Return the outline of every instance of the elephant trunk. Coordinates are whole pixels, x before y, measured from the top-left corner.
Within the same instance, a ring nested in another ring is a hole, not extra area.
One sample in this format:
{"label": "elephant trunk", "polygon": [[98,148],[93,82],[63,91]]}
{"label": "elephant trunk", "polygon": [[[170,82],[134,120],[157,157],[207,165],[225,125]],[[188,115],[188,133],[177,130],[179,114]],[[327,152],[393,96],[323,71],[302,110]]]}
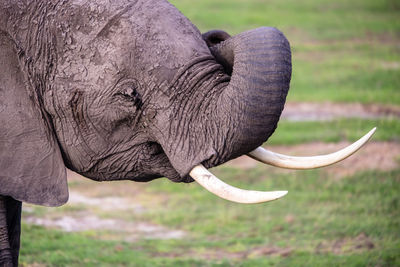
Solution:
{"label": "elephant trunk", "polygon": [[[225,121],[230,121],[235,125],[230,125],[234,130],[228,137],[234,145],[228,147],[222,152],[231,158],[245,154],[259,146],[269,138],[276,128],[282,111],[289,88],[291,76],[291,54],[289,42],[278,29],[264,27],[239,34],[211,48],[213,55],[224,67],[226,72],[232,76],[229,84],[220,96],[219,103],[219,113]],[[220,158],[225,158],[225,155],[219,155]]]}
{"label": "elephant trunk", "polygon": [[162,124],[165,128],[158,128],[156,137],[180,178],[168,177],[175,181],[192,181],[187,176],[196,165],[203,164],[208,168],[221,164],[231,159],[250,152],[265,142],[275,129],[284,105],[289,86],[291,74],[291,55],[289,43],[281,32],[273,28],[259,28],[232,37],[210,48],[214,57],[206,56],[192,64],[181,74],[177,75],[177,80],[182,79],[189,89],[183,93],[178,94],[178,97],[192,95],[172,102],[176,105],[172,112],[158,115],[157,121],[163,122],[168,121],[168,125]]}

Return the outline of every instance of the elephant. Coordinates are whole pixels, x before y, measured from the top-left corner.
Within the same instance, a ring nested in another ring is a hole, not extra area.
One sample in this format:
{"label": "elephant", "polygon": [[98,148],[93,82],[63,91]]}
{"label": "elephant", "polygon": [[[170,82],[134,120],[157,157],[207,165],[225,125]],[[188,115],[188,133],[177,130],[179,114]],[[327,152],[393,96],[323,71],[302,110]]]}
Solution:
{"label": "elephant", "polygon": [[361,147],[373,135],[374,129],[354,144],[333,154],[311,158],[298,158],[278,154],[260,147],[275,131],[288,94],[292,70],[290,45],[283,33],[272,27],[260,27],[233,36],[221,30],[213,30],[203,34],[167,0],[140,0],[96,1],[2,0],[0,4],[0,217],[0,266],[18,266],[21,212],[22,202],[48,206],[60,206],[68,201],[66,167],[94,181],[128,180],[146,182],[163,176],[174,182],[197,182],[222,198],[242,203],[253,203],[269,201],[284,196],[288,191],[261,192],[239,189],[226,184],[206,170],[246,154],[260,161],[280,167],[299,169],[326,166],[349,156]]}

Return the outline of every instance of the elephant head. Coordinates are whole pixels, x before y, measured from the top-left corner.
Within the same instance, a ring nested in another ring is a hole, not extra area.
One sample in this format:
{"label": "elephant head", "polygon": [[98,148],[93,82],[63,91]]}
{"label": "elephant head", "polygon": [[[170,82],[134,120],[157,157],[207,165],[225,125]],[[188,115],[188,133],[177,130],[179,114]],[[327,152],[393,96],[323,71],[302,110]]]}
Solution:
{"label": "elephant head", "polygon": [[[175,182],[190,182],[194,179],[211,191],[225,198],[245,203],[271,200],[283,196],[287,191],[269,192],[242,191],[224,184],[205,170],[247,153],[259,160],[286,167],[303,168],[297,162],[311,159],[295,159],[294,165],[286,164],[291,159],[257,148],[269,138],[276,128],[284,105],[291,78],[291,52],[289,43],[283,34],[275,28],[262,27],[232,36],[222,31],[212,31],[202,35],[193,24],[165,0],[71,1],[3,1],[0,5],[0,115],[0,194],[23,201],[50,206],[64,204],[67,200],[66,167],[92,179],[100,181],[126,179],[136,181],[147,181],[164,176]],[[371,136],[369,135],[340,155],[340,159],[352,153]],[[338,160],[328,156],[327,160],[323,158],[307,167],[326,165]]]}

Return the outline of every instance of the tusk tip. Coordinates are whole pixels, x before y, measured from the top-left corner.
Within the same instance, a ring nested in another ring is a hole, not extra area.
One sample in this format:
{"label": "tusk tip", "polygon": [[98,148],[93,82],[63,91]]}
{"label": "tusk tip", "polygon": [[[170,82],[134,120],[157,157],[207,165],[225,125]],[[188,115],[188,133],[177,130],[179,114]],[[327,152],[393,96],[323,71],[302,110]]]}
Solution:
{"label": "tusk tip", "polygon": [[377,127],[375,127],[369,131],[364,137],[364,139],[365,137],[367,141],[371,138],[376,131],[377,129]]}
{"label": "tusk tip", "polygon": [[273,199],[278,199],[284,197],[286,194],[287,196],[288,191],[276,191],[274,192],[275,194],[275,198]]}

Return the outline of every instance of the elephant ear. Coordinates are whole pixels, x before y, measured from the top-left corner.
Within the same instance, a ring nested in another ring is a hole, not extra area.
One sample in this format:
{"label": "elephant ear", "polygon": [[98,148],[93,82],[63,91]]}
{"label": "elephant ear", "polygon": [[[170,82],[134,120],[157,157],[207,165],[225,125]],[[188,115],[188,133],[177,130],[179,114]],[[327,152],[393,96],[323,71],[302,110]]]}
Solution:
{"label": "elephant ear", "polygon": [[231,36],[227,32],[220,30],[212,30],[202,34],[203,39],[209,47],[215,46],[216,45],[230,38]]}
{"label": "elephant ear", "polygon": [[45,115],[41,111],[35,97],[34,92],[25,78],[19,64],[16,49],[14,43],[6,33],[0,31],[0,159],[0,195],[9,196],[17,200],[48,206],[58,206],[64,204],[68,199],[68,191],[65,166],[55,136],[51,131]]}

